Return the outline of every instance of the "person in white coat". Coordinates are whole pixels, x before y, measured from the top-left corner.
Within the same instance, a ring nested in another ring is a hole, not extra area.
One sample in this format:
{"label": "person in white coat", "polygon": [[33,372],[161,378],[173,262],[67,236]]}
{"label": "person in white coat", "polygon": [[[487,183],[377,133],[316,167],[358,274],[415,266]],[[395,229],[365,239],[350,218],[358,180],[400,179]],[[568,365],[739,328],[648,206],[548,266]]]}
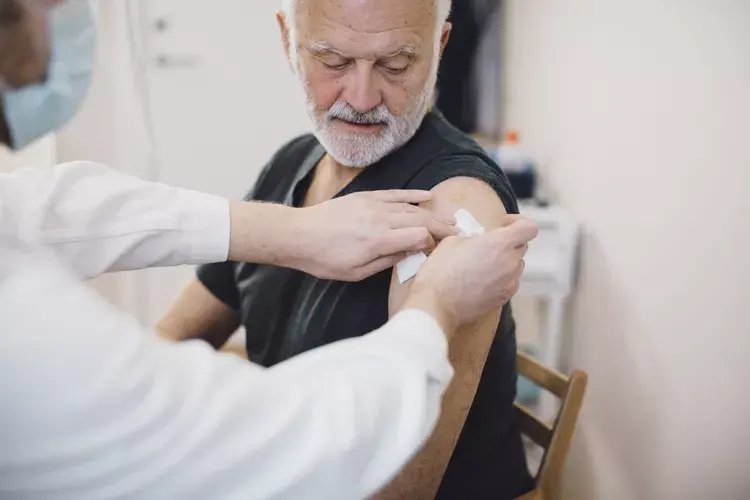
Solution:
{"label": "person in white coat", "polygon": [[[382,192],[348,196],[306,210],[267,204],[235,203],[213,196],[145,182],[90,162],[72,162],[44,172],[30,168],[0,176],[0,498],[196,498],[366,498],[388,482],[426,440],[436,422],[443,393],[452,376],[445,333],[506,302],[517,288],[527,242],[537,234],[532,222],[512,219],[507,227],[471,238],[452,237],[453,227],[410,205],[430,195],[422,192]],[[433,238],[443,240],[418,274],[403,310],[382,328],[366,336],[317,349],[267,370],[228,354],[218,354],[200,342],[169,344],[111,306],[80,282],[106,272],[233,259],[293,267],[321,277],[356,280],[390,266],[406,252],[426,248]],[[60,125],[64,118],[45,120],[47,112],[31,114],[29,95],[43,96],[36,103],[54,102],[60,59],[41,84],[19,84],[2,43],[17,21],[43,9],[42,0],[0,0],[0,76],[11,90],[2,93],[7,129],[24,143]],[[55,7],[51,35],[54,60],[55,22],[85,5],[78,0]]]}

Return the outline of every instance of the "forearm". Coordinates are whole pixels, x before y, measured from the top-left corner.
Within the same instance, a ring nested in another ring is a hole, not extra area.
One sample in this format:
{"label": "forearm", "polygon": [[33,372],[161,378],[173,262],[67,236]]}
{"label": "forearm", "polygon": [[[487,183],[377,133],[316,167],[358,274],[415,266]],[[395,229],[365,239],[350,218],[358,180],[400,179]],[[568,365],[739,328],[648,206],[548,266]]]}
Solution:
{"label": "forearm", "polygon": [[197,339],[205,341],[217,349],[221,348],[239,327],[239,315],[213,295],[203,284],[199,279],[195,279],[187,285],[178,298],[158,323],[155,328],[162,338],[173,341],[183,341]]}
{"label": "forearm", "polygon": [[41,496],[46,492],[79,497],[138,496],[202,498],[240,496],[247,498],[293,497],[334,498],[345,492],[350,497],[366,498],[392,478],[430,434],[438,417],[441,396],[452,376],[442,332],[429,316],[413,311],[400,316],[376,333],[310,351],[267,370],[232,356],[217,355],[201,343],[168,344],[111,308],[49,259],[0,246],[0,400],[9,402],[0,431],[0,462],[17,464],[0,486],[0,497]]}
{"label": "forearm", "polygon": [[455,370],[455,375],[443,398],[441,415],[434,431],[418,454],[382,492],[376,496],[376,500],[431,500],[435,497],[464,425],[475,396],[497,325],[499,314],[493,313],[477,323],[460,328],[456,331],[450,346],[450,361]]}
{"label": "forearm", "polygon": [[229,252],[229,261],[248,262],[286,267],[292,267],[296,256],[305,250],[299,246],[298,230],[302,229],[295,226],[299,209],[279,204],[259,202],[234,202],[230,204],[231,222]]}
{"label": "forearm", "polygon": [[218,197],[144,181],[91,162],[75,162],[56,166],[50,171],[23,169],[0,177],[0,233],[49,248],[81,278],[92,278],[102,273],[151,267],[196,264],[227,260],[229,240],[229,207],[227,201]]}

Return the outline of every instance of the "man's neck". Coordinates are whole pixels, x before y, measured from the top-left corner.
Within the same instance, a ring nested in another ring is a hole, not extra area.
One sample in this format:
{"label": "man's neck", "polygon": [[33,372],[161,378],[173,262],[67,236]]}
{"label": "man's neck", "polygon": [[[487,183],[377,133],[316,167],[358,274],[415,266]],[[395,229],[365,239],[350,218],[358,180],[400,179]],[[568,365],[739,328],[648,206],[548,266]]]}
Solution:
{"label": "man's neck", "polygon": [[318,204],[326,201],[332,198],[352,181],[363,169],[347,167],[337,162],[329,155],[325,155],[315,168],[313,180],[308,190],[305,201],[306,206]]}
{"label": "man's neck", "polygon": [[329,186],[338,192],[351,182],[356,177],[365,169],[359,168],[355,168],[344,166],[328,155],[326,155],[321,163],[321,167],[325,177],[328,178]]}

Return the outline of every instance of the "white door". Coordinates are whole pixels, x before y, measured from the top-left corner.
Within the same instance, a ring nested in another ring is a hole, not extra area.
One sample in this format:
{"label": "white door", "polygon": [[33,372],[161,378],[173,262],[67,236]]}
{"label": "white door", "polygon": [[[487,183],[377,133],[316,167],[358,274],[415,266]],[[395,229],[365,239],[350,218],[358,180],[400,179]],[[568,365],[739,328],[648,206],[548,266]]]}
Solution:
{"label": "white door", "polygon": [[[157,161],[151,170],[151,177],[161,182],[239,199],[253,183],[261,169],[280,145],[308,129],[301,88],[289,69],[283,50],[275,15],[280,5],[280,0],[211,0],[140,0],[138,19],[146,69],[144,83],[149,106]],[[184,285],[195,274],[193,269],[182,268],[141,272],[140,284],[145,297],[140,301],[145,310],[139,314],[141,321],[152,324],[159,318]]]}

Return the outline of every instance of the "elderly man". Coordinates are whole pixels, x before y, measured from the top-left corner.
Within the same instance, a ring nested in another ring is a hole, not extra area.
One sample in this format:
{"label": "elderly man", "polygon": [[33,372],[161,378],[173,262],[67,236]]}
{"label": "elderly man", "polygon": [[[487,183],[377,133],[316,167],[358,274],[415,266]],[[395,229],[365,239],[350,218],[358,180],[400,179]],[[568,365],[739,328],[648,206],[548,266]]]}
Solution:
{"label": "elderly man", "polygon": [[[426,206],[447,219],[459,208],[467,209],[487,229],[499,227],[518,208],[506,177],[476,143],[447,123],[438,113],[430,111],[440,55],[450,35],[450,0],[289,0],[277,17],[289,62],[305,90],[314,134],[296,138],[281,148],[266,167],[247,198],[308,207],[336,197],[365,190],[408,188],[433,190],[433,198]],[[384,324],[401,307],[411,282],[400,283],[395,271],[387,271],[355,284],[323,280],[291,269],[230,262],[204,266],[157,327],[166,336],[175,340],[202,338],[220,347],[240,324],[247,328],[247,352],[250,360],[269,366],[316,347],[340,339],[333,332],[364,334]],[[444,399],[444,410],[435,432],[420,453],[381,494],[381,498],[512,498],[532,488],[518,431],[513,426],[512,405],[515,395],[515,330],[509,305],[475,323],[450,347],[456,376]]]}

